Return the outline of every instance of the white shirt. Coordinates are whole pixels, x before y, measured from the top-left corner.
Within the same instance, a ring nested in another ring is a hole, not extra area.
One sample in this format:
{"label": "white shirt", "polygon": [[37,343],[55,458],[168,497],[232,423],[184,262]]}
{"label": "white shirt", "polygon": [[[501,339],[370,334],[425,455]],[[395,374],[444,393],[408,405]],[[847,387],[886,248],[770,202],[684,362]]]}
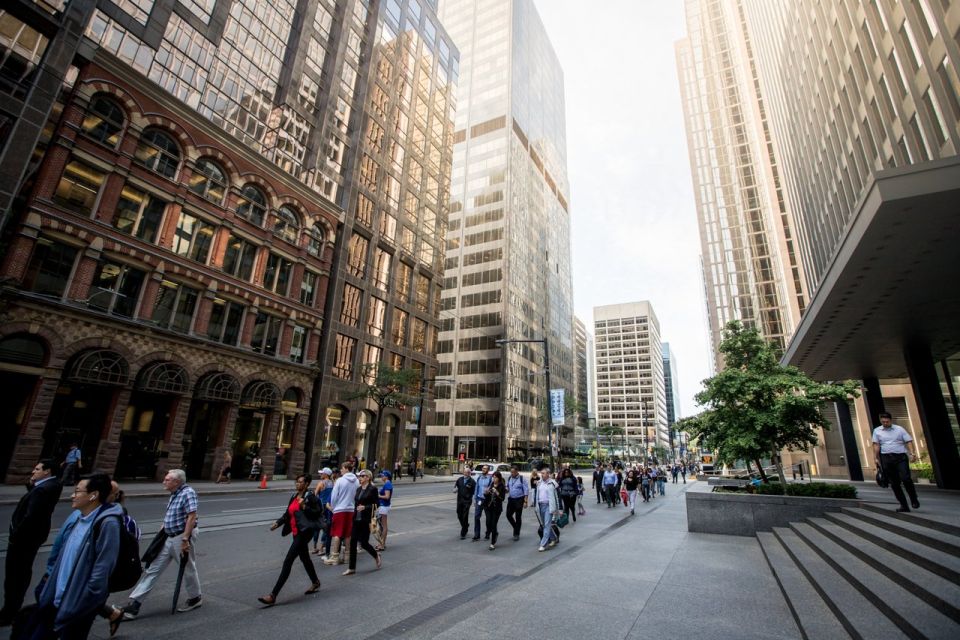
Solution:
{"label": "white shirt", "polygon": [[872,442],[880,444],[880,454],[900,454],[907,453],[906,444],[913,440],[909,433],[902,427],[893,423],[889,428],[881,426],[876,427],[873,432]]}

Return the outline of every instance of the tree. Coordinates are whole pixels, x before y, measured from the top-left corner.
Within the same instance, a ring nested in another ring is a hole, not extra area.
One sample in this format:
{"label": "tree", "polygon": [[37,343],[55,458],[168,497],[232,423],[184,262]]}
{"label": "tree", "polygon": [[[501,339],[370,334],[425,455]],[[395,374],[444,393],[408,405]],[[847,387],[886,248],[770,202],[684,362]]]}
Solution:
{"label": "tree", "polygon": [[679,421],[677,428],[700,438],[703,447],[715,450],[719,462],[729,465],[740,459],[755,462],[764,481],[768,480],[762,469],[761,458],[769,456],[775,463],[780,480],[785,483],[785,477],[778,453],[784,449],[808,450],[809,446],[818,444],[816,428],[829,429],[830,425],[820,409],[827,402],[845,402],[849,396],[858,396],[858,385],[851,381],[839,383],[818,383],[797,368],[781,365],[775,348],[763,340],[755,328],[746,328],[738,321],[727,323],[719,349],[726,367],[717,375],[704,381],[704,389],[695,396],[696,401],[707,409],[698,415]]}
{"label": "tree", "polygon": [[[388,407],[402,407],[417,404],[420,379],[420,373],[413,369],[395,369],[382,363],[364,365],[363,378],[366,382],[365,386],[358,392],[349,396],[348,399],[369,398],[377,407],[376,421],[372,433],[368,434],[369,440],[367,458],[370,463],[376,459],[384,411]],[[415,393],[409,393],[412,388]]]}

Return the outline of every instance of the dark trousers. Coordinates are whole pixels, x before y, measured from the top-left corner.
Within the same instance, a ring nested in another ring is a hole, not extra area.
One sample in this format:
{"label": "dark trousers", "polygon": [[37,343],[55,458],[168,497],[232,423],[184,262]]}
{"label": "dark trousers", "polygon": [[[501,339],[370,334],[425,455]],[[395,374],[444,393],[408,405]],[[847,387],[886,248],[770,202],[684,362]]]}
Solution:
{"label": "dark trousers", "polygon": [[575,523],[577,519],[576,514],[576,503],[577,495],[568,496],[564,494],[561,498],[563,506],[563,512],[568,514]]}
{"label": "dark trousers", "polygon": [[609,508],[615,505],[617,491],[615,485],[606,485],[604,486],[606,497],[606,501]]}
{"label": "dark trousers", "polygon": [[512,527],[513,532],[513,536],[517,537],[520,535],[522,520],[522,514],[524,506],[524,498],[508,498],[507,502],[506,519]]}
{"label": "dark trousers", "polygon": [[274,597],[278,595],[289,577],[294,561],[299,558],[312,584],[320,582],[309,554],[309,544],[312,539],[312,531],[305,531],[294,536],[283,562],[280,574],[271,592]]}
{"label": "dark trousers", "polygon": [[352,535],[350,541],[350,551],[349,570],[356,570],[356,565],[359,546],[365,550],[376,560],[378,553],[369,541],[370,535],[370,521],[366,519],[354,520]]}
{"label": "dark trousers", "polygon": [[32,579],[32,565],[43,540],[32,540],[25,543],[15,543],[8,546],[5,561],[4,596],[3,612],[11,616],[15,615],[20,609]]}
{"label": "dark trousers", "polygon": [[595,486],[597,502],[599,504],[604,500],[604,496],[603,491],[602,484],[598,483]]}
{"label": "dark trousers", "polygon": [[903,508],[909,508],[901,484],[904,485],[912,503],[917,504],[918,499],[915,487],[910,474],[908,454],[881,454],[881,462],[884,475],[888,478],[892,489],[895,496]]}
{"label": "dark trousers", "polygon": [[495,545],[498,538],[498,523],[503,509],[502,504],[498,502],[497,504],[485,507],[486,519],[486,529],[490,536],[490,542]]}
{"label": "dark trousers", "polygon": [[641,484],[641,492],[644,502],[649,501],[650,497],[650,484]]}
{"label": "dark trousers", "polygon": [[87,640],[92,624],[96,617],[99,607],[94,611],[79,618],[71,621],[58,631],[53,630],[57,613],[57,609],[51,605],[42,608],[38,608],[30,618],[23,629],[19,630],[16,640]]}
{"label": "dark trousers", "polygon": [[[483,502],[475,505],[474,520],[474,538],[479,538],[480,536],[481,519],[484,512],[484,507]],[[489,530],[486,532],[489,533]]]}
{"label": "dark trousers", "polygon": [[469,528],[469,514],[471,506],[471,501],[466,501],[458,500],[457,505],[457,515],[461,528],[461,537],[466,536]]}

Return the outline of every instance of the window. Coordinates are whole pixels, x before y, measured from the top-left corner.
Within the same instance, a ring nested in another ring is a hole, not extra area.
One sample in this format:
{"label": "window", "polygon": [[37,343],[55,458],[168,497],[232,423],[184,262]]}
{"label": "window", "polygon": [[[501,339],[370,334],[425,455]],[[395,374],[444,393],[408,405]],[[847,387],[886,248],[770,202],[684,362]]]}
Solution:
{"label": "window", "polygon": [[294,325],[292,333],[292,337],[289,356],[291,361],[297,363],[303,363],[306,350],[307,334],[307,329],[299,325]]}
{"label": "window", "polygon": [[67,164],[53,196],[55,202],[65,207],[84,214],[93,215],[98,195],[105,178],[104,173],[85,164],[74,160]]}
{"label": "window", "polygon": [[167,203],[128,184],[123,189],[119,198],[113,224],[116,229],[150,243],[156,242],[165,209]]}
{"label": "window", "polygon": [[26,271],[23,285],[25,289],[39,294],[53,296],[59,298],[63,296],[74,265],[78,249],[40,237],[36,244]]}
{"label": "window", "polygon": [[111,99],[101,96],[95,96],[92,101],[81,125],[81,129],[85,135],[111,147],[116,147],[121,135],[125,118],[123,110]]}
{"label": "window", "polygon": [[267,262],[264,274],[264,287],[282,296],[288,295],[288,289],[293,263],[274,253],[270,253]]}
{"label": "window", "polygon": [[385,301],[375,297],[371,297],[368,309],[365,329],[368,334],[375,337],[382,337],[383,331],[385,325],[386,305]]}
{"label": "window", "polygon": [[424,311],[428,311],[430,282],[429,278],[421,274],[417,274],[416,279],[416,306],[418,310]]}
{"label": "window", "polygon": [[180,151],[173,139],[165,133],[157,129],[149,129],[143,133],[135,153],[135,158],[137,162],[147,168],[168,178],[173,179],[176,175],[180,160]]}
{"label": "window", "polygon": [[266,198],[261,190],[254,185],[248,184],[244,186],[239,199],[236,210],[237,215],[246,219],[258,226],[262,226],[265,218],[267,209]]}
{"label": "window", "polygon": [[251,343],[251,347],[254,352],[261,353],[267,355],[276,355],[282,329],[283,320],[278,317],[272,316],[259,311],[256,318]]}
{"label": "window", "polygon": [[348,248],[348,274],[361,278],[365,277],[366,256],[369,243],[367,239],[360,235],[354,234],[351,238]]}
{"label": "window", "polygon": [[363,348],[362,365],[362,369],[365,373],[364,378],[364,382],[368,384],[373,384],[376,378],[376,374],[382,353],[382,349],[376,346],[365,344]]}
{"label": "window", "polygon": [[385,291],[389,288],[392,255],[377,247],[375,257],[374,283],[380,289]]}
{"label": "window", "polygon": [[405,302],[409,301],[411,288],[412,268],[403,262],[400,262],[396,273],[395,292],[397,296]]}
{"label": "window", "polygon": [[207,337],[214,341],[233,346],[238,343],[246,307],[236,302],[232,302],[219,298],[214,298],[210,313]]}
{"label": "window", "polygon": [[314,224],[309,233],[307,244],[307,251],[312,255],[322,257],[323,249],[327,238],[326,227],[320,224]]}
{"label": "window", "polygon": [[334,362],[332,371],[334,376],[341,379],[351,379],[353,371],[353,363],[355,355],[357,341],[353,338],[339,334],[336,336]]}
{"label": "window", "polygon": [[414,318],[413,321],[412,339],[411,348],[419,352],[424,353],[426,348],[427,324],[425,321],[418,318]]}
{"label": "window", "polygon": [[249,281],[251,278],[257,250],[256,246],[244,240],[233,234],[230,234],[224,255],[223,264],[223,271],[245,281]]}
{"label": "window", "polygon": [[183,333],[189,333],[199,297],[199,291],[172,281],[163,280],[160,285],[159,291],[154,307],[152,319],[158,326]]}
{"label": "window", "polygon": [[393,345],[404,346],[406,342],[407,323],[408,313],[394,307],[391,325],[391,337]]}
{"label": "window", "polygon": [[343,293],[340,318],[340,322],[343,324],[356,327],[359,323],[362,298],[363,293],[361,289],[345,283]]}
{"label": "window", "polygon": [[296,243],[300,227],[297,214],[290,206],[281,206],[276,215],[276,220],[273,229],[273,233],[279,237],[291,243]]}
{"label": "window", "polygon": [[185,213],[181,213],[174,235],[172,250],[177,254],[202,263],[207,261],[215,229],[214,226],[192,215]]}
{"label": "window", "polygon": [[98,264],[87,300],[88,306],[92,308],[123,317],[132,318],[135,311],[146,275],[144,271],[122,264],[108,261]]}
{"label": "window", "polygon": [[206,158],[202,158],[197,161],[188,185],[189,190],[206,199],[217,204],[222,204],[226,190],[227,181],[226,174],[220,166]]}
{"label": "window", "polygon": [[317,286],[319,275],[310,271],[304,271],[301,283],[299,300],[301,304],[311,307],[314,307]]}

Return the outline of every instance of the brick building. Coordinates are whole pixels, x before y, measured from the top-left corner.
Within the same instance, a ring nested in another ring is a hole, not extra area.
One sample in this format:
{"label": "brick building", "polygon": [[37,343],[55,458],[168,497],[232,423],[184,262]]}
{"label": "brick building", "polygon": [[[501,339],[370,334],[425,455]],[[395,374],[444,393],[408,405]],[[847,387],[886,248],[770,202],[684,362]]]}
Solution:
{"label": "brick building", "polygon": [[302,469],[308,418],[336,236],[343,212],[278,167],[101,49],[67,81],[35,151],[19,201],[14,204],[0,274],[0,383],[8,400],[0,411],[0,471],[9,483],[21,480],[40,456],[60,456],[73,440],[80,444],[87,467],[114,472],[118,478],[159,477],[169,468],[182,467],[194,478],[215,477],[227,451],[232,451],[235,477],[245,475],[257,450],[270,474]]}

